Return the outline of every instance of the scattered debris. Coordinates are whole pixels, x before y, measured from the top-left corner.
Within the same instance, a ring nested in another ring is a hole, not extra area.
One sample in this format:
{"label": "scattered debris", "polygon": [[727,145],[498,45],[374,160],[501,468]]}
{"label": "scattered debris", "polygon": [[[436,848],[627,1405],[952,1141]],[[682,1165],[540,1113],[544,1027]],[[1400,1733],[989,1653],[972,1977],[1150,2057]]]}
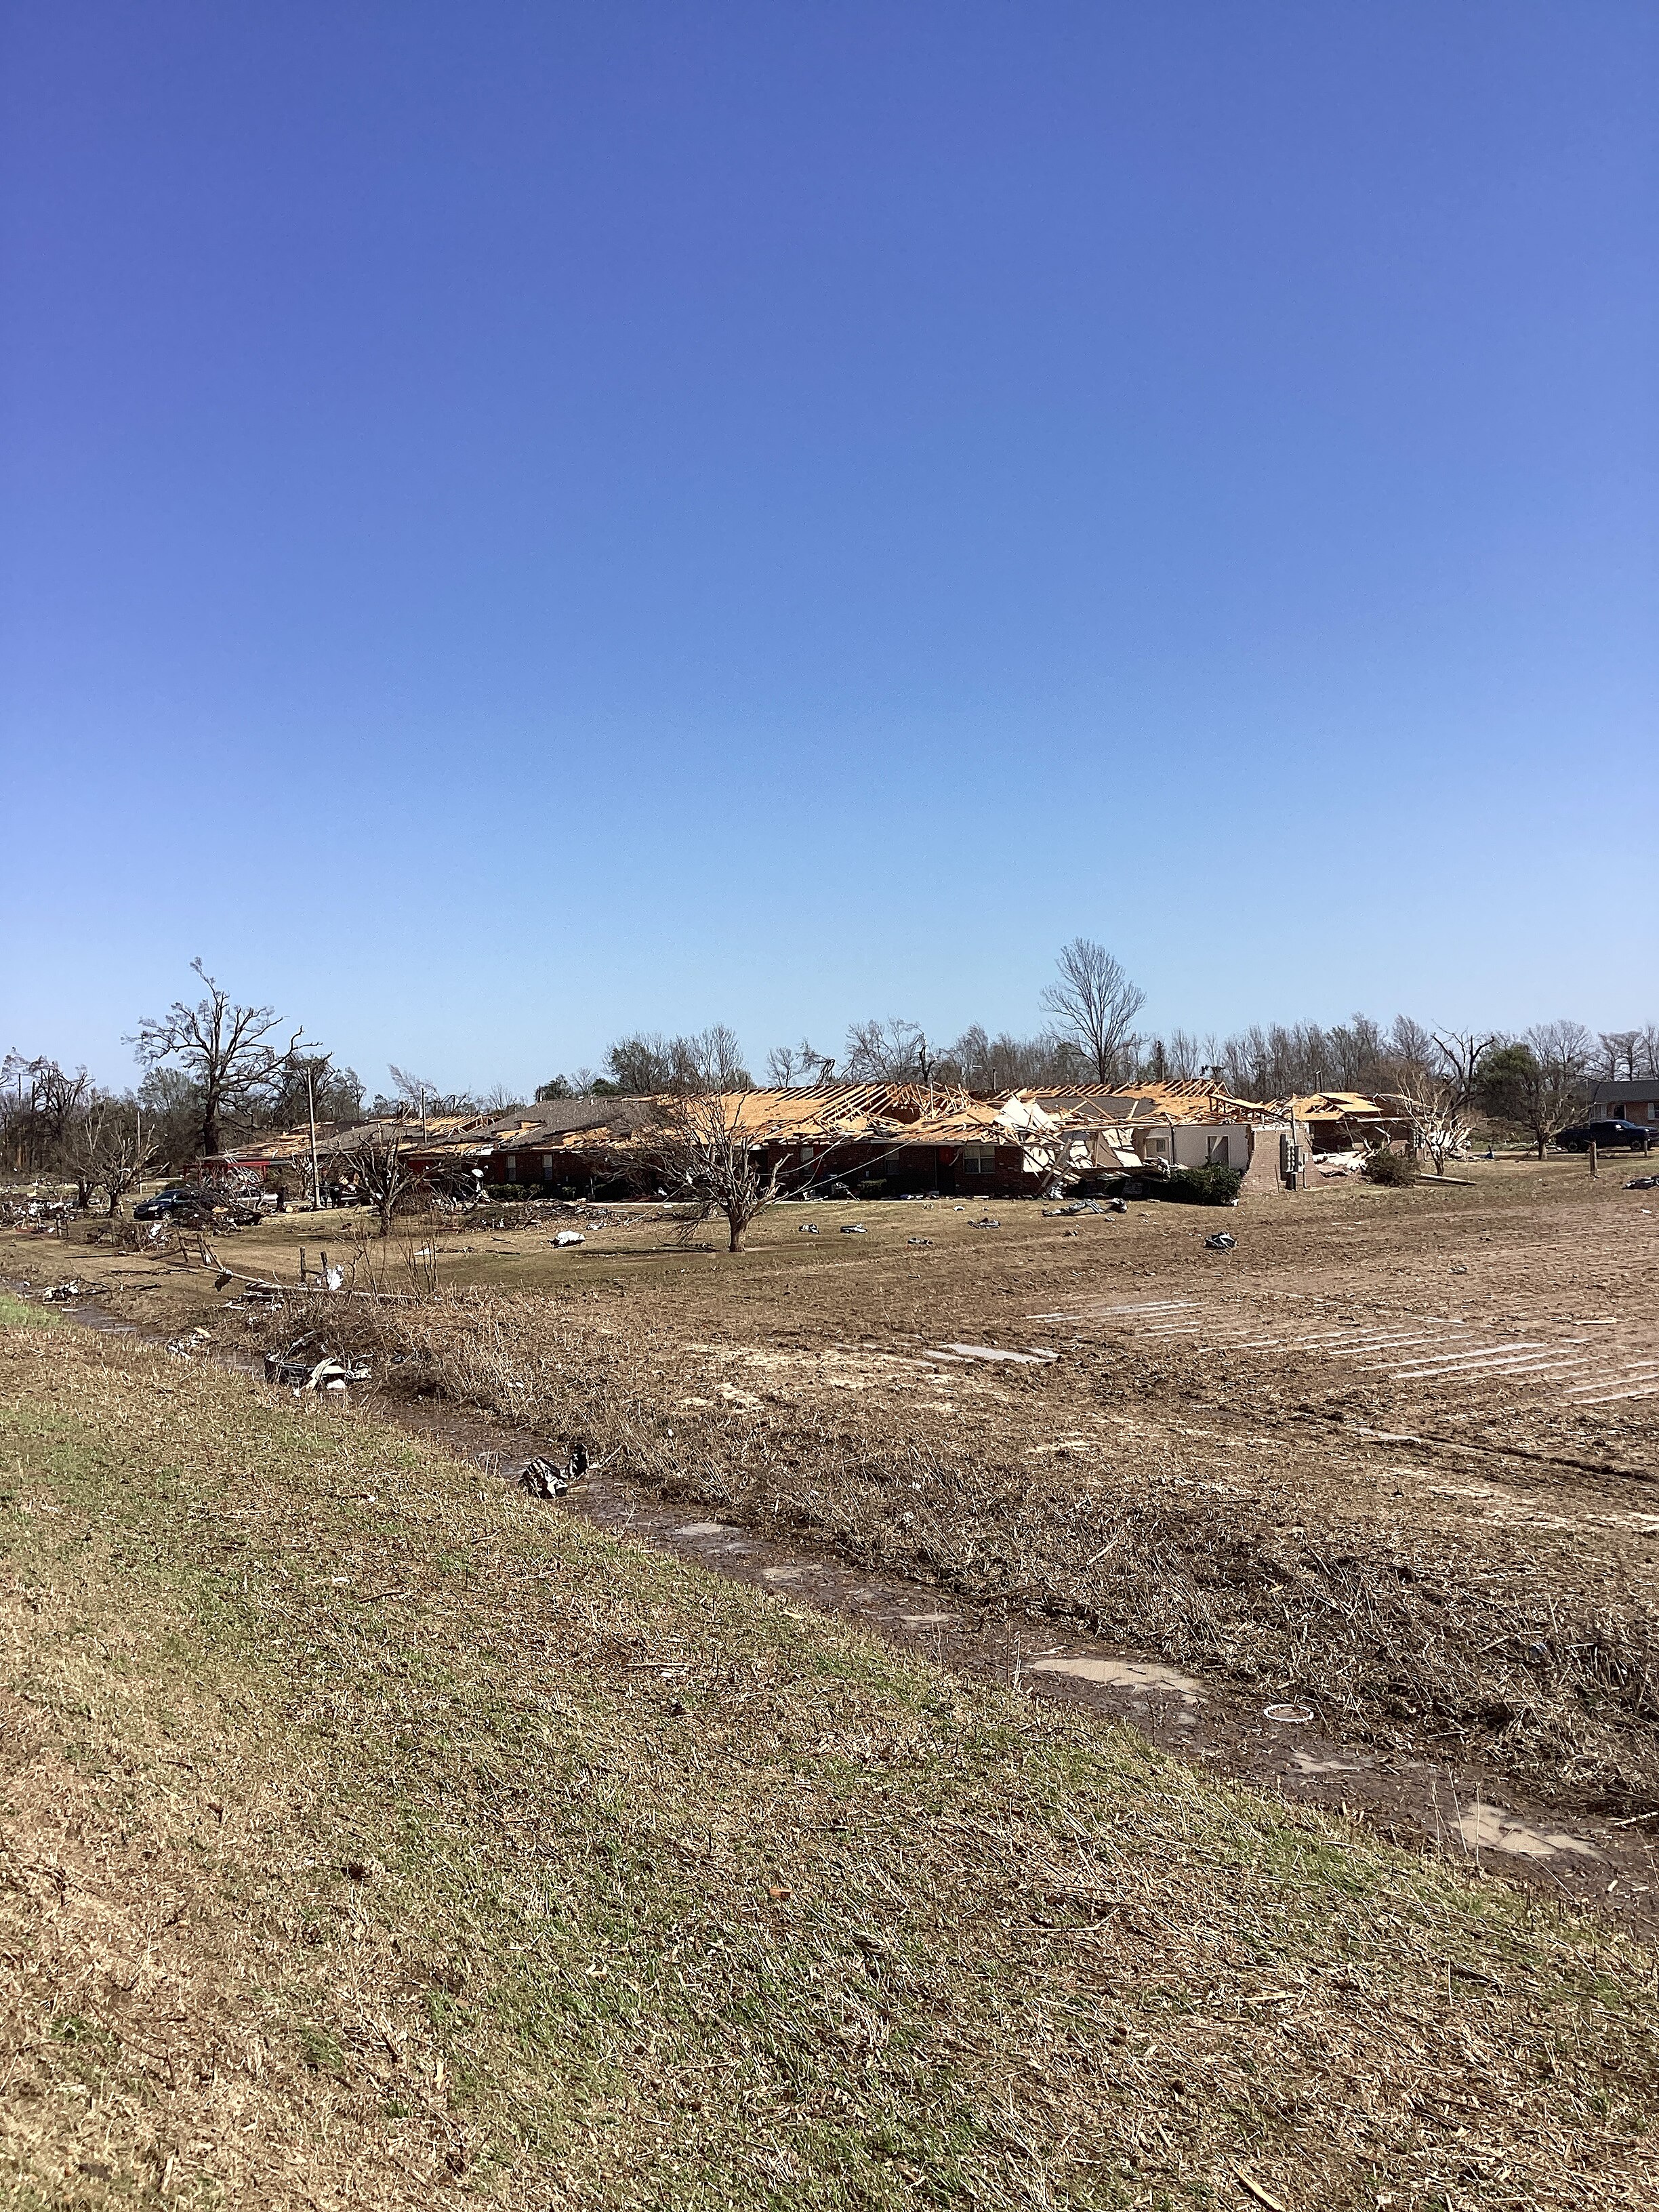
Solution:
{"label": "scattered debris", "polygon": [[75,1302],[91,1294],[91,1286],[77,1279],[71,1279],[64,1283],[46,1287],[40,1294],[43,1302],[52,1304],[68,1304]]}
{"label": "scattered debris", "polygon": [[1121,1690],[1146,1692],[1170,1691],[1180,1696],[1183,1704],[1194,1703],[1202,1695],[1200,1682],[1166,1665],[1113,1657],[1049,1656],[1024,1662],[1023,1671],[1027,1674],[1055,1674]]}
{"label": "scattered debris", "polygon": [[1477,1852],[1483,1848],[1530,1860],[1546,1860],[1565,1854],[1598,1859],[1602,1856],[1589,1841],[1561,1830],[1550,1830],[1516,1818],[1501,1807],[1478,1803],[1458,1815],[1455,1824],[1466,1849]]}
{"label": "scattered debris", "polygon": [[816,1222],[811,1221],[798,1225],[798,1233],[816,1236],[819,1234],[819,1227]]}
{"label": "scattered debris", "polygon": [[988,1216],[971,1222],[969,1225],[984,1229],[1000,1229],[1000,1224],[999,1219]]}
{"label": "scattered debris", "polygon": [[840,1234],[866,1234],[866,1224],[841,1224]]}
{"label": "scattered debris", "polygon": [[1263,1709],[1263,1717],[1278,1724],[1297,1725],[1310,1723],[1316,1718],[1313,1710],[1299,1704],[1273,1704]]}
{"label": "scattered debris", "polygon": [[166,1349],[169,1353],[180,1358],[189,1358],[204,1346],[211,1342],[211,1333],[206,1328],[199,1326],[167,1342]]}
{"label": "scattered debris", "polygon": [[586,1445],[580,1439],[571,1445],[565,1467],[562,1469],[545,1456],[535,1456],[526,1462],[515,1480],[528,1495],[539,1499],[553,1499],[562,1497],[588,1474],[590,1462]]}
{"label": "scattered debris", "polygon": [[1237,1238],[1229,1232],[1220,1231],[1204,1238],[1205,1249],[1223,1251],[1236,1249]]}
{"label": "scattered debris", "polygon": [[1081,1199],[1054,1207],[1043,1209],[1043,1218],[1059,1218],[1086,1213],[1103,1213],[1109,1209],[1093,1199]]}
{"label": "scattered debris", "polygon": [[933,1238],[923,1236],[915,1236],[906,1238],[907,1244],[915,1247],[931,1247],[933,1242]]}
{"label": "scattered debris", "polygon": [[1315,1170],[1324,1181],[1363,1175],[1373,1154],[1371,1147],[1352,1147],[1347,1150],[1319,1154],[1313,1162]]}
{"label": "scattered debris", "polygon": [[1637,1176],[1627,1180],[1623,1187],[1626,1189],[1643,1190],[1659,1188],[1659,1176]]}
{"label": "scattered debris", "polygon": [[1024,1351],[962,1343],[951,1343],[929,1348],[928,1357],[1040,1365],[1052,1364],[1060,1358],[1059,1352],[1045,1347],[1035,1347]]}
{"label": "scattered debris", "polygon": [[1109,1201],[1107,1210],[1115,1213],[1127,1213],[1128,1209],[1127,1199],[1119,1194]]}
{"label": "scattered debris", "polygon": [[552,1241],[555,1246],[561,1248],[583,1244],[586,1241],[585,1234],[581,1231],[574,1230],[564,1230],[558,1232]]}
{"label": "scattered debris", "polygon": [[1268,2212],[1285,2212],[1285,2209],[1280,2200],[1274,2197],[1247,2172],[1241,2165],[1235,2164],[1234,2172],[1243,2188],[1256,2203],[1268,2209]]}
{"label": "scattered debris", "polygon": [[271,1351],[265,1355],[264,1368],[266,1381],[303,1392],[369,1382],[372,1371],[367,1361],[358,1359],[349,1362],[333,1354],[325,1344],[318,1345],[311,1334],[295,1340],[284,1352]]}

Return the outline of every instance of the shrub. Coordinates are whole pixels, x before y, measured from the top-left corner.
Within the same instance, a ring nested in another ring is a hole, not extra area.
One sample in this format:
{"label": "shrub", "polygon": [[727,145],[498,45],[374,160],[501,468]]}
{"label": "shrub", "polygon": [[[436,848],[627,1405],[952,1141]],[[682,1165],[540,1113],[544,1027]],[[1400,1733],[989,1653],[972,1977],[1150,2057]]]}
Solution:
{"label": "shrub", "polygon": [[1236,1199],[1243,1182],[1243,1171],[1219,1163],[1214,1163],[1175,1170],[1163,1187],[1164,1195],[1188,1202],[1224,1206]]}
{"label": "shrub", "polygon": [[1384,1148],[1374,1151],[1365,1163],[1362,1171],[1365,1179],[1389,1188],[1399,1188],[1413,1184],[1419,1179],[1415,1164],[1404,1153]]}

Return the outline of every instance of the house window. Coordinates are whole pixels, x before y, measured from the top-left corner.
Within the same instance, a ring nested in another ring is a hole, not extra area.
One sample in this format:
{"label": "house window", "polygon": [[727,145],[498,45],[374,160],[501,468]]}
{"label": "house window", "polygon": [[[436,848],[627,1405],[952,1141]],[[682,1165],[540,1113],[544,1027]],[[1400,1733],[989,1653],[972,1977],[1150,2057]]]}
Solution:
{"label": "house window", "polygon": [[995,1169],[995,1147],[989,1146],[971,1145],[963,1146],[961,1158],[963,1171],[969,1175],[992,1175]]}
{"label": "house window", "polygon": [[1164,1158],[1168,1157],[1170,1147],[1170,1138],[1164,1133],[1149,1133],[1146,1139],[1146,1151],[1149,1157]]}
{"label": "house window", "polygon": [[544,1182],[551,1182],[555,1171],[555,1159],[551,1152],[541,1155],[543,1179]]}
{"label": "house window", "polygon": [[508,1155],[505,1162],[505,1181],[510,1184],[516,1184],[518,1178],[518,1158],[516,1155]]}

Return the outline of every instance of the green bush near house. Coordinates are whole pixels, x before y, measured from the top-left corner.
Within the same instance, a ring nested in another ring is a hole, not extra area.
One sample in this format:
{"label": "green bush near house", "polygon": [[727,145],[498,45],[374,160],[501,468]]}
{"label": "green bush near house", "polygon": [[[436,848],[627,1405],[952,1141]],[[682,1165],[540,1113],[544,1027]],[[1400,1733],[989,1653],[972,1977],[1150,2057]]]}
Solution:
{"label": "green bush near house", "polygon": [[1366,1180],[1388,1188],[1401,1188],[1415,1183],[1418,1178],[1417,1166],[1407,1154],[1388,1149],[1380,1149],[1371,1154],[1364,1164],[1363,1173]]}
{"label": "green bush near house", "polygon": [[1243,1180],[1243,1171],[1218,1162],[1186,1169],[1176,1169],[1160,1188],[1163,1196],[1187,1202],[1212,1205],[1226,1205],[1237,1199]]}

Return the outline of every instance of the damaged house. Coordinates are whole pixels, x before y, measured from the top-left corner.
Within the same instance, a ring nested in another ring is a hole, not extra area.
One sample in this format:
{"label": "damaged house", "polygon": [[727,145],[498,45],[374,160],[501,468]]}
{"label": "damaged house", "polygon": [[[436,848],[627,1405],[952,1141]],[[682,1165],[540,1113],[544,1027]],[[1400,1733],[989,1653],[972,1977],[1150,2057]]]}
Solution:
{"label": "damaged house", "polygon": [[[1176,1170],[1219,1164],[1239,1172],[1247,1189],[1300,1188],[1310,1154],[1394,1133],[1394,1123],[1375,1102],[1340,1094],[1260,1104],[1231,1097],[1214,1081],[1147,1083],[1125,1091],[1095,1084],[988,1094],[916,1082],[840,1083],[733,1092],[720,1101],[727,1127],[744,1140],[759,1169],[787,1192],[992,1199],[1045,1196],[1079,1183],[1123,1178],[1155,1182]],[[665,1196],[665,1099],[587,1096],[471,1116],[318,1129],[317,1170],[323,1187],[349,1184],[352,1151],[372,1128],[398,1132],[410,1175],[434,1191],[464,1199],[483,1190],[568,1199]],[[266,1137],[230,1158],[264,1180],[310,1180],[311,1133],[299,1130]]]}

